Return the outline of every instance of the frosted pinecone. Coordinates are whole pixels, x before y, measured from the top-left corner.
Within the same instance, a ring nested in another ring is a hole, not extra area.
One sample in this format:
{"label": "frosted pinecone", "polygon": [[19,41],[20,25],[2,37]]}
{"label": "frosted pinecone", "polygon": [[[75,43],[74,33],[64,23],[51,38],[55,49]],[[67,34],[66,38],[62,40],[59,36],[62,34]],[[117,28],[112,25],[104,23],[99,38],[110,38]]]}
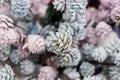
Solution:
{"label": "frosted pinecone", "polygon": [[63,18],[68,21],[72,22],[77,21],[82,24],[85,24],[86,22],[86,21],[85,18],[86,20],[85,13],[85,9],[86,11],[85,7],[87,6],[83,5],[82,4],[82,3],[77,2],[73,1],[69,1],[71,2],[67,4],[66,10],[64,14],[63,13]]}
{"label": "frosted pinecone", "polygon": [[20,70],[21,68],[20,72],[21,70],[21,74],[28,75],[33,73],[35,69],[35,64],[29,60],[25,59],[27,60],[25,60],[22,62],[20,62]]}
{"label": "frosted pinecone", "polygon": [[105,49],[110,56],[115,56],[116,53],[120,53],[120,40],[118,39],[114,40],[111,40],[108,45],[108,46],[105,47]]}
{"label": "frosted pinecone", "polygon": [[118,53],[119,52],[118,54],[117,52],[115,55],[115,59],[114,63],[118,66],[120,65],[120,52],[119,51],[120,51],[120,47],[119,49]]}
{"label": "frosted pinecone", "polygon": [[113,66],[109,68],[109,76],[110,80],[120,80],[120,68]]}
{"label": "frosted pinecone", "polygon": [[57,59],[59,66],[74,66],[78,65],[79,61],[80,63],[81,58],[81,54],[79,50],[77,49],[79,48],[74,48],[70,49],[69,47],[69,49],[62,52],[57,56]]}
{"label": "frosted pinecone", "polygon": [[0,61],[6,61],[8,59],[10,52],[11,49],[9,45],[0,45]]}
{"label": "frosted pinecone", "polygon": [[36,80],[55,80],[55,79],[57,75],[57,73],[55,69],[50,66],[44,66],[46,67],[42,67],[40,70],[40,73],[38,75],[38,79]]}
{"label": "frosted pinecone", "polygon": [[120,6],[118,6],[114,7],[111,11],[110,16],[113,22],[118,23],[120,23]]}
{"label": "frosted pinecone", "polygon": [[41,35],[45,38],[48,36],[49,36],[53,33],[54,34],[55,33],[57,29],[56,30],[55,26],[49,25],[45,26],[41,31]]}
{"label": "frosted pinecone", "polygon": [[85,45],[84,43],[81,49],[81,50],[85,55],[89,55],[92,54],[93,50],[95,49],[95,45],[87,43]]}
{"label": "frosted pinecone", "polygon": [[53,4],[55,9],[58,11],[64,11],[65,9],[66,0],[54,0]]}
{"label": "frosted pinecone", "polygon": [[84,27],[85,26],[84,22],[83,24],[81,24],[77,22],[74,22],[70,23],[72,28],[74,32],[73,38],[76,40],[83,40],[85,37],[85,33],[86,31]]}
{"label": "frosted pinecone", "polygon": [[35,35],[31,34],[32,35],[28,35],[27,38],[26,43],[23,47],[23,49],[27,48],[29,51],[30,52],[34,54],[35,53],[40,53],[38,54],[45,52],[45,42],[43,38],[39,35]]}
{"label": "frosted pinecone", "polygon": [[15,26],[14,25],[14,21],[12,19],[5,15],[0,15],[0,28],[14,28]]}
{"label": "frosted pinecone", "polygon": [[58,32],[60,32],[64,34],[64,32],[66,32],[71,35],[73,35],[73,33],[74,33],[72,28],[70,24],[71,23],[65,22],[64,23],[60,23],[60,25],[58,29]]}
{"label": "frosted pinecone", "polygon": [[54,36],[54,34],[51,34],[51,36],[48,36],[46,40],[46,46],[48,51],[53,52],[56,54],[60,54],[58,53],[60,52],[67,49],[67,48],[71,46],[72,42],[72,36],[69,36],[71,35],[66,32],[62,33],[61,32],[57,32]]}
{"label": "frosted pinecone", "polygon": [[14,77],[15,75],[12,69],[9,65],[5,64],[4,66],[0,66],[0,80],[14,80]]}
{"label": "frosted pinecone", "polygon": [[13,64],[18,65],[22,59],[18,54],[16,50],[13,50],[11,54],[10,55],[10,60]]}
{"label": "frosted pinecone", "polygon": [[86,76],[93,75],[95,71],[95,66],[94,65],[87,62],[83,62],[80,66],[80,71],[78,72],[80,72],[82,76]]}
{"label": "frosted pinecone", "polygon": [[63,73],[71,80],[81,80],[80,77],[80,75],[75,68],[66,68]]}
{"label": "frosted pinecone", "polygon": [[103,62],[107,59],[108,55],[108,54],[104,48],[99,46],[98,47],[94,49],[92,54],[91,55],[91,56],[94,60],[99,62]]}
{"label": "frosted pinecone", "polygon": [[17,18],[22,18],[28,15],[29,13],[29,9],[31,5],[30,2],[30,0],[12,0],[11,3],[10,13],[14,18],[19,19]]}

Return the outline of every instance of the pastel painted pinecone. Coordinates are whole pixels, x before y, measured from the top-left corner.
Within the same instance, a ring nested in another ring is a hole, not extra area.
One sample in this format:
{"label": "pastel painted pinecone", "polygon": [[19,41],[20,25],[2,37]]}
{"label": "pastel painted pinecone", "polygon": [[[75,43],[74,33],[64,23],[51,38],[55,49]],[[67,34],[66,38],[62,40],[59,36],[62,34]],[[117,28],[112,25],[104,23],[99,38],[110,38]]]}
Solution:
{"label": "pastel painted pinecone", "polygon": [[43,38],[39,35],[34,35],[30,34],[32,35],[28,35],[26,41],[26,43],[23,47],[23,49],[26,48],[28,49],[28,51],[34,54],[36,53],[40,54],[45,52],[45,42]]}

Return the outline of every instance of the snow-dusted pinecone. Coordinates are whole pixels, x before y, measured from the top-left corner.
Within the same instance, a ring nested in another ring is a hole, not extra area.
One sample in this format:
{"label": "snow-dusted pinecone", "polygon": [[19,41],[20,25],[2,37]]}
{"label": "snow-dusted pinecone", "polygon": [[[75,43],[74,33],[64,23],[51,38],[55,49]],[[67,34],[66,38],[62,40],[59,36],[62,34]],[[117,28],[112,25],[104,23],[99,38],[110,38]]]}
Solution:
{"label": "snow-dusted pinecone", "polygon": [[117,40],[111,40],[107,46],[105,48],[106,52],[111,56],[115,56],[117,54],[115,53],[120,54],[120,39],[115,39]]}
{"label": "snow-dusted pinecone", "polygon": [[81,49],[82,53],[86,54],[84,55],[89,55],[93,53],[91,52],[95,49],[95,45],[86,43],[85,45],[84,43]]}
{"label": "snow-dusted pinecone", "polygon": [[80,72],[82,76],[86,76],[93,75],[95,71],[95,69],[94,65],[87,62],[83,62],[80,66]]}
{"label": "snow-dusted pinecone", "polygon": [[53,33],[54,34],[55,33],[57,29],[54,27],[56,26],[48,25],[46,26],[42,29],[40,33],[41,33],[41,34],[45,39],[47,36],[51,36],[49,35]]}
{"label": "snow-dusted pinecone", "polygon": [[33,34],[27,36],[26,44],[22,47],[24,48],[27,48],[29,51],[30,52],[34,54],[35,53],[41,53],[45,52],[45,42],[43,38],[39,35],[31,35]]}
{"label": "snow-dusted pinecone", "polygon": [[120,68],[115,66],[111,66],[110,68],[109,66],[109,72],[108,77],[109,75],[109,80],[119,80],[120,78]]}
{"label": "snow-dusted pinecone", "polygon": [[11,3],[10,13],[14,18],[19,19],[17,18],[22,18],[28,15],[29,13],[29,9],[31,5],[30,2],[30,0],[12,0]]}
{"label": "snow-dusted pinecone", "polygon": [[65,9],[66,0],[54,0],[53,4],[55,9],[58,11],[64,11]]}
{"label": "snow-dusted pinecone", "polygon": [[11,49],[9,45],[2,45],[1,43],[0,48],[0,61],[6,61],[8,58],[10,53],[10,49]]}
{"label": "snow-dusted pinecone", "polygon": [[81,80],[80,77],[80,75],[75,68],[66,68],[63,73],[71,80]]}
{"label": "snow-dusted pinecone", "polygon": [[10,60],[13,64],[18,65],[22,59],[18,54],[16,50],[13,50],[10,55]]}
{"label": "snow-dusted pinecone", "polygon": [[56,54],[59,54],[59,52],[63,52],[62,51],[67,49],[67,48],[71,46],[72,42],[72,36],[69,36],[71,35],[66,32],[62,33],[60,32],[55,33],[57,34],[51,34],[51,36],[48,36],[46,40],[46,46],[48,51],[53,52]]}
{"label": "snow-dusted pinecone", "polygon": [[64,19],[69,21],[72,22],[77,21],[81,23],[81,24],[85,24],[86,22],[85,17],[85,13],[86,7],[85,9],[86,5],[84,5],[83,6],[83,2],[86,2],[84,4],[86,3],[87,5],[87,1],[86,0],[82,0],[80,1],[69,1],[66,6],[67,6],[66,9],[66,10],[63,16]]}
{"label": "snow-dusted pinecone", "polygon": [[78,48],[74,48],[70,49],[70,48],[60,53],[57,57],[57,59],[59,66],[74,66],[78,65],[78,64],[80,61],[82,56],[81,55],[80,50],[79,52]]}
{"label": "snow-dusted pinecone", "polygon": [[111,11],[110,18],[111,16],[112,21],[116,23],[120,23],[120,6],[118,6],[114,7]]}
{"label": "snow-dusted pinecone", "polygon": [[94,60],[99,62],[103,62],[107,59],[108,55],[108,54],[104,48],[105,47],[99,47],[101,46],[97,47],[94,49],[92,54],[91,55],[91,56]]}
{"label": "snow-dusted pinecone", "polygon": [[77,40],[83,40],[85,37],[85,33],[86,31],[84,27],[85,24],[81,24],[77,22],[72,22],[71,25],[72,28],[74,33],[73,36],[74,39]]}
{"label": "snow-dusted pinecone", "polygon": [[72,26],[67,22],[63,22],[65,23],[60,23],[60,25],[58,29],[58,32],[60,32],[64,34],[64,32],[68,32],[66,33],[70,34],[70,37],[72,35],[73,37],[73,32],[74,34]]}
{"label": "snow-dusted pinecone", "polygon": [[4,66],[0,66],[0,80],[14,80],[14,77],[15,75],[12,69],[9,65],[5,64]]}
{"label": "snow-dusted pinecone", "polygon": [[25,59],[27,60],[25,60],[22,62],[20,62],[20,70],[21,74],[26,75],[32,74],[34,72],[35,68],[35,64],[31,62],[32,61]]}

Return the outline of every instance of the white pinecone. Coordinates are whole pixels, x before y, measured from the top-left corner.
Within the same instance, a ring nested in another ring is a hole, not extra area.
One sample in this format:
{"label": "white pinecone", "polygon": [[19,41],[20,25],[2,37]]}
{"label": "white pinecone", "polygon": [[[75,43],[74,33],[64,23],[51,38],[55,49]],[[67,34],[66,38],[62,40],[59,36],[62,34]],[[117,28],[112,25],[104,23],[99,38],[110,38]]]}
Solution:
{"label": "white pinecone", "polygon": [[13,64],[18,65],[22,59],[20,56],[20,54],[19,56],[16,50],[13,50],[10,55],[9,58],[10,56],[10,60]]}
{"label": "white pinecone", "polygon": [[81,49],[81,50],[85,55],[89,55],[92,54],[93,50],[95,49],[95,45],[87,43],[85,45],[84,43]]}
{"label": "white pinecone", "polygon": [[80,75],[75,68],[66,68],[63,73],[71,80],[81,80],[80,77]]}
{"label": "white pinecone", "polygon": [[30,0],[12,0],[11,3],[10,13],[14,18],[19,19],[17,18],[22,18],[28,15],[29,13],[29,9],[31,5],[30,2]]}
{"label": "white pinecone", "polygon": [[81,23],[86,23],[85,16],[85,12],[86,8],[85,10],[86,5],[83,5],[81,2],[71,1],[69,2],[68,3],[66,7],[66,10],[63,16],[64,19],[71,22],[77,21]]}
{"label": "white pinecone", "polygon": [[80,66],[80,71],[78,72],[80,72],[82,76],[86,76],[93,75],[95,71],[95,66],[94,65],[87,62],[83,62]]}
{"label": "white pinecone", "polygon": [[14,77],[15,75],[12,69],[9,65],[5,64],[4,66],[0,66],[0,80],[14,80]]}
{"label": "white pinecone", "polygon": [[71,35],[66,32],[62,33],[61,32],[57,32],[55,35],[53,33],[52,35],[47,37],[46,42],[46,44],[47,50],[56,54],[60,54],[58,53],[60,52],[67,49],[67,48],[71,46],[72,42],[72,36],[69,36]]}
{"label": "white pinecone", "polygon": [[9,45],[2,45],[1,43],[0,48],[0,61],[6,61],[8,59],[10,52],[11,49]]}
{"label": "white pinecone", "polygon": [[70,23],[72,28],[74,32],[73,38],[77,40],[83,40],[85,38],[86,30],[84,27],[86,23],[81,23],[81,24],[78,22],[74,22]]}
{"label": "white pinecone", "polygon": [[115,66],[111,66],[113,67],[109,67],[109,75],[108,73],[110,80],[120,80],[120,68]]}
{"label": "white pinecone", "polygon": [[58,11],[64,11],[65,9],[66,0],[54,0],[53,4],[55,9]]}
{"label": "white pinecone", "polygon": [[48,25],[46,26],[42,29],[40,33],[41,33],[41,34],[45,39],[47,36],[51,36],[49,35],[53,33],[54,34],[57,29],[54,27],[56,26]]}
{"label": "white pinecone", "polygon": [[[120,53],[118,50],[119,53],[116,53],[115,55],[115,59],[114,63],[118,66],[120,66]],[[119,50],[120,50],[120,49],[119,48]]]}
{"label": "white pinecone", "polygon": [[114,39],[116,40],[111,40],[107,46],[105,48],[107,52],[110,56],[115,56],[117,54],[115,53],[120,53],[120,39]]}
{"label": "white pinecone", "polygon": [[69,47],[69,49],[62,52],[57,56],[57,59],[59,66],[74,66],[78,65],[81,59],[81,54],[79,50],[77,49],[79,48],[75,48],[71,49]]}
{"label": "white pinecone", "polygon": [[25,59],[27,60],[25,60],[22,62],[20,62],[20,67],[21,71],[20,69],[21,73],[21,74],[26,75],[32,74],[34,72],[35,68],[35,64],[29,60]]}
{"label": "white pinecone", "polygon": [[58,31],[64,34],[64,32],[66,32],[71,35],[73,35],[74,31],[73,33],[73,29],[71,25],[69,24],[71,23],[65,22],[64,23],[60,23],[60,25],[58,29]]}
{"label": "white pinecone", "polygon": [[94,49],[92,54],[91,55],[91,56],[94,60],[99,62],[103,62],[107,59],[108,55],[108,54],[104,48],[105,47],[101,47],[99,46]]}

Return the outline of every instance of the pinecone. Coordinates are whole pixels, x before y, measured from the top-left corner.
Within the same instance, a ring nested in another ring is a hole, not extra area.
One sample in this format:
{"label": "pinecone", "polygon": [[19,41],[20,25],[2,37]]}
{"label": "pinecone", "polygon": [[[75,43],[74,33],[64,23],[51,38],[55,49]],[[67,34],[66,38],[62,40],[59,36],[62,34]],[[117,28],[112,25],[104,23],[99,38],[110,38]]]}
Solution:
{"label": "pinecone", "polygon": [[60,53],[57,57],[57,59],[59,66],[63,66],[61,67],[66,66],[74,66],[78,65],[78,64],[80,61],[82,56],[81,55],[80,50],[79,52],[78,48],[72,48],[74,49],[69,49]]}
{"label": "pinecone", "polygon": [[60,52],[67,49],[67,48],[71,46],[72,42],[72,36],[69,36],[71,35],[66,32],[62,33],[61,32],[57,32],[54,36],[54,34],[51,34],[51,36],[48,36],[46,40],[46,44],[47,50],[56,54],[60,54],[58,53]]}
{"label": "pinecone", "polygon": [[24,59],[24,61],[20,63],[20,67],[21,71],[20,69],[21,73],[21,74],[28,75],[33,73],[35,69],[35,67],[34,63],[30,62],[32,61],[26,59],[25,61]]}
{"label": "pinecone", "polygon": [[0,80],[14,80],[14,77],[15,75],[12,69],[9,65],[5,64],[4,66],[0,66]]}
{"label": "pinecone", "polygon": [[13,50],[10,55],[10,60],[13,64],[18,65],[22,59],[18,54],[16,50]]}
{"label": "pinecone", "polygon": [[57,75],[56,69],[55,71],[53,68],[49,66],[44,66],[46,67],[42,67],[40,70],[40,73],[38,75],[38,80],[55,80],[55,79]]}
{"label": "pinecone", "polygon": [[30,2],[30,0],[12,0],[11,3],[10,13],[13,17],[19,19],[17,18],[22,18],[28,15],[29,13],[29,9],[31,5]]}
{"label": "pinecone", "polygon": [[6,61],[8,58],[10,53],[10,49],[11,49],[9,45],[0,45],[0,61]]}
{"label": "pinecone", "polygon": [[0,28],[14,28],[15,26],[14,25],[14,21],[12,19],[5,15],[0,15]]}
{"label": "pinecone", "polygon": [[58,11],[62,11],[61,12],[65,10],[65,5],[66,1],[64,0],[54,0],[53,4],[55,9]]}
{"label": "pinecone", "polygon": [[27,37],[27,41],[25,45],[24,44],[23,48],[27,48],[29,52],[34,53],[32,54],[37,53],[41,53],[45,52],[45,42],[43,38],[41,36],[37,35],[28,35]]}
{"label": "pinecone", "polygon": [[82,62],[82,64],[80,66],[80,71],[78,72],[80,72],[82,76],[86,76],[93,75],[95,71],[95,66],[91,64],[88,62]]}
{"label": "pinecone", "polygon": [[114,7],[111,11],[110,18],[111,16],[112,21],[116,23],[120,23],[120,6],[118,6]]}

